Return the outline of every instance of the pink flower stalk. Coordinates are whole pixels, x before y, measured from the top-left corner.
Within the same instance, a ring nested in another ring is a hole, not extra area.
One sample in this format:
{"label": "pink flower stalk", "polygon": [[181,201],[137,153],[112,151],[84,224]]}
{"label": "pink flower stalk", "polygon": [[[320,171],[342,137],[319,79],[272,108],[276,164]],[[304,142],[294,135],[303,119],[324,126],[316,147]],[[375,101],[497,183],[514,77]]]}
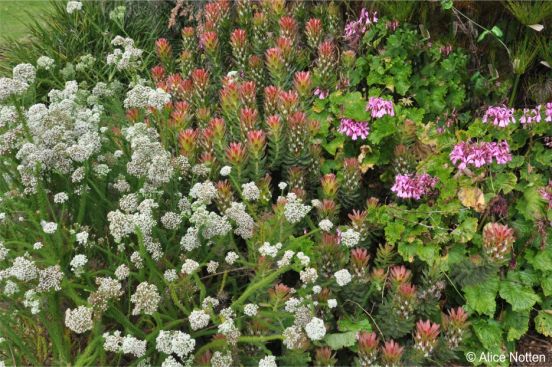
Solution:
{"label": "pink flower stalk", "polygon": [[552,102],[547,102],[545,106],[545,121],[548,122],[552,122]]}
{"label": "pink flower stalk", "polygon": [[465,169],[470,165],[478,168],[488,164],[492,164],[494,159],[499,164],[506,164],[512,159],[507,141],[503,141],[499,142],[477,142],[479,143],[462,142],[456,145],[450,154],[451,161],[461,170]]}
{"label": "pink flower stalk", "polygon": [[520,123],[526,125],[524,124],[528,124],[537,123],[541,121],[541,107],[542,106],[538,105],[535,108],[531,109],[526,109],[528,108],[523,109],[523,114],[521,118],[520,119]]}
{"label": "pink flower stalk", "polygon": [[440,53],[446,57],[450,55],[452,53],[453,49],[453,48],[451,44],[447,44],[439,48]]}
{"label": "pink flower stalk", "polygon": [[418,349],[423,352],[426,357],[432,352],[437,342],[440,327],[438,323],[433,323],[429,320],[423,321],[421,320],[416,323],[416,334],[414,335],[415,343],[414,348]]}
{"label": "pink flower stalk", "polygon": [[395,115],[394,111],[393,102],[377,97],[370,97],[367,105],[366,106],[366,111],[371,111],[371,118],[379,118],[385,115],[393,116]]}
{"label": "pink flower stalk", "polygon": [[549,209],[552,209],[552,180],[551,180],[546,187],[544,187],[538,191],[543,199],[548,201],[548,205]]}
{"label": "pink flower stalk", "polygon": [[438,181],[438,179],[427,174],[417,175],[412,174],[400,175],[400,174],[396,176],[394,185],[392,186],[391,191],[395,192],[399,198],[420,200],[424,196],[430,193],[433,189]]}
{"label": "pink flower stalk", "polygon": [[360,39],[366,31],[368,26],[377,22],[378,20],[377,16],[377,12],[370,13],[364,8],[362,8],[359,18],[346,24],[345,29],[345,38],[349,43],[352,47],[356,47]]}
{"label": "pink flower stalk", "polygon": [[343,118],[341,121],[338,131],[343,134],[350,137],[355,141],[360,137],[362,140],[366,139],[369,133],[369,127],[367,122],[361,121],[357,121],[350,119]]}
{"label": "pink flower stalk", "polygon": [[493,125],[501,127],[505,127],[516,122],[514,115],[514,109],[503,106],[492,106],[487,109],[484,115],[482,121],[487,124],[490,120],[493,124]]}

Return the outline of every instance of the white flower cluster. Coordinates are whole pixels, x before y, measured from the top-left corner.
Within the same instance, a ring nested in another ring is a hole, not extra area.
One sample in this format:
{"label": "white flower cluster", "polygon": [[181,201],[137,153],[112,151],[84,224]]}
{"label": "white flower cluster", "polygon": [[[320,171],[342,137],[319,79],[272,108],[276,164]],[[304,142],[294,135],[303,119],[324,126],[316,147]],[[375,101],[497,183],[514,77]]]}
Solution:
{"label": "white flower cluster", "polygon": [[204,182],[198,182],[190,189],[189,196],[194,199],[202,203],[207,205],[211,203],[217,196],[217,192],[216,188],[212,182],[208,181]]}
{"label": "white flower cluster", "polygon": [[259,367],[277,367],[276,360],[277,359],[273,356],[266,356],[259,361]]}
{"label": "white flower cluster", "polygon": [[104,350],[109,352],[118,353],[129,354],[139,358],[145,355],[147,345],[146,340],[142,341],[130,335],[121,336],[121,332],[117,330],[112,333],[103,333],[104,343]]}
{"label": "white flower cluster", "polygon": [[79,11],[82,9],[82,5],[84,5],[79,1],[68,1],[66,8],[67,13],[70,14],[74,13],[75,11]]}
{"label": "white flower cluster", "polygon": [[277,256],[278,252],[282,247],[282,243],[276,243],[273,247],[269,242],[265,242],[258,250],[261,255],[266,257],[266,256],[274,258]]}
{"label": "white flower cluster", "polygon": [[167,354],[175,354],[181,358],[185,357],[193,351],[195,347],[196,341],[189,335],[180,331],[163,331],[162,329],[156,339],[156,349],[160,352]]}
{"label": "white flower cluster", "polygon": [[242,203],[232,202],[229,208],[225,212],[226,216],[230,219],[235,223],[237,227],[234,231],[235,234],[240,236],[245,239],[250,239],[253,235],[254,230],[255,226],[255,223],[253,219],[246,211],[245,205]]}
{"label": "white flower cluster", "polygon": [[[107,218],[109,222],[110,233],[118,244],[122,239],[131,234],[134,233],[135,229],[138,227],[145,238],[145,242],[149,241],[151,232],[156,223],[155,219],[153,217],[153,211],[158,205],[151,199],[144,199],[137,207],[127,200],[121,201],[121,207],[125,210],[126,208],[129,213],[124,213],[120,210],[112,211],[108,213]],[[127,199],[132,199],[134,196],[128,196]]]}
{"label": "white flower cluster", "polygon": [[324,219],[319,222],[319,227],[322,231],[326,232],[330,232],[333,227],[333,223],[328,219]]}
{"label": "white flower cluster", "polygon": [[92,329],[93,327],[93,323],[92,318],[93,312],[92,308],[84,306],[80,306],[74,309],[67,309],[65,315],[65,326],[67,327],[76,333],[80,334]]}
{"label": "white flower cluster", "polygon": [[352,278],[352,276],[348,270],[346,269],[342,269],[334,273],[334,276],[338,285],[340,286],[344,286],[351,282]]}
{"label": "white flower cluster", "polygon": [[190,313],[190,314],[188,318],[190,325],[191,329],[195,331],[204,328],[209,324],[210,318],[209,314],[203,310],[195,310]]}
{"label": "white flower cluster", "polygon": [[54,68],[55,64],[55,60],[47,56],[40,56],[37,60],[37,68],[40,69],[47,70],[51,70]]}
{"label": "white flower cluster", "polygon": [[170,161],[171,156],[158,141],[158,135],[154,128],[149,128],[143,123],[137,123],[124,130],[125,139],[130,142],[132,153],[131,161],[127,163],[127,170],[129,174],[142,178],[146,178],[148,183],[153,187],[156,188],[170,181],[174,171]]}
{"label": "white flower cluster", "polygon": [[182,273],[189,275],[195,272],[199,267],[199,263],[191,259],[186,259],[183,265],[182,266]]}
{"label": "white flower cluster", "polygon": [[258,312],[259,306],[255,304],[249,303],[244,306],[244,314],[251,317],[256,316]]}
{"label": "white flower cluster", "polygon": [[124,101],[124,105],[126,109],[133,108],[142,108],[146,109],[151,107],[160,110],[168,103],[171,101],[171,95],[159,88],[155,89],[141,84],[137,84],[136,86],[127,92],[127,96]]}
{"label": "white flower cluster", "polygon": [[[86,96],[88,92],[80,91],[76,81],[68,81],[63,90],[52,90],[49,94],[50,104],[47,106],[43,104],[36,104],[30,107],[26,112],[27,125],[31,138],[22,144],[16,156],[20,163],[18,167],[22,181],[25,186],[25,192],[30,193],[35,192],[37,183],[37,174],[50,170],[62,174],[69,174],[75,169],[74,165],[83,163],[99,151],[101,144],[99,129],[100,118],[103,108],[95,104],[91,108],[81,105],[81,96]],[[37,172],[38,162],[41,171]]]}
{"label": "white flower cluster", "polygon": [[340,239],[342,244],[350,248],[356,246],[359,242],[361,237],[360,233],[352,229],[348,229],[347,231],[341,232],[340,233]]}
{"label": "white flower cluster", "polygon": [[148,315],[150,315],[157,311],[158,305],[161,298],[159,294],[156,286],[147,282],[141,282],[137,287],[135,293],[131,297],[131,302],[135,305],[131,315],[137,315],[142,313]]}
{"label": "white flower cluster", "polygon": [[71,269],[75,274],[77,277],[83,274],[84,272],[84,266],[87,264],[88,260],[87,256],[82,254],[79,254],[74,256],[70,263]]}
{"label": "white flower cluster", "polygon": [[311,207],[303,204],[301,200],[293,193],[288,193],[286,199],[286,203],[284,209],[284,215],[288,222],[295,224],[300,222],[310,211]]}
{"label": "white flower cluster", "polygon": [[[14,67],[13,72],[13,77],[11,78],[4,77],[0,78],[0,102],[12,96],[22,95],[29,88],[29,84],[33,82],[35,78],[34,69],[31,64],[21,64]],[[30,76],[30,79],[26,78]]]}
{"label": "white flower cluster", "polygon": [[242,194],[244,199],[248,201],[255,201],[259,199],[260,195],[260,191],[256,184],[253,182],[248,182],[250,183],[242,184]]}
{"label": "white flower cluster", "polygon": [[324,324],[324,321],[318,318],[314,317],[313,317],[310,322],[305,325],[305,331],[307,335],[311,340],[315,341],[323,339],[326,334],[326,328]]}
{"label": "white flower cluster", "polygon": [[112,53],[107,56],[107,65],[113,65],[119,70],[131,70],[136,68],[141,65],[141,58],[144,50],[139,49],[134,46],[134,41],[129,38],[125,38],[121,36],[116,36],[111,43],[113,46],[117,46]]}

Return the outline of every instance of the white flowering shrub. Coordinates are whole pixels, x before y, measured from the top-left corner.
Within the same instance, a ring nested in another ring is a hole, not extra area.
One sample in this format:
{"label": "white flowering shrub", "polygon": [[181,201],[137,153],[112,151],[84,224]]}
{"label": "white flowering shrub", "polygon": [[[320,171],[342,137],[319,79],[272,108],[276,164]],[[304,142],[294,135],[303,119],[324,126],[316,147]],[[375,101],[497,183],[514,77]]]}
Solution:
{"label": "white flowering shrub", "polygon": [[[399,22],[379,23],[377,15],[362,9],[359,19],[340,22],[340,5],[273,1],[253,2],[219,0],[190,7],[178,0],[169,22],[194,9],[193,26],[182,27],[178,57],[165,37],[148,45],[128,36],[126,6],[112,4],[106,17],[113,27],[101,34],[101,52],[86,51],[66,59],[47,54],[18,64],[0,80],[0,332],[0,359],[19,365],[248,366],[380,366],[462,364],[465,346],[501,350],[500,336],[485,338],[490,329],[512,341],[526,333],[533,310],[538,331],[550,335],[550,319],[540,308],[549,306],[550,282],[542,281],[543,292],[533,290],[550,269],[547,235],[552,204],[552,186],[543,168],[552,161],[543,139],[552,120],[552,103],[523,113],[523,124],[535,124],[535,135],[527,128],[510,142],[470,141],[491,124],[504,128],[516,123],[512,110],[492,106],[482,122],[457,134],[467,141],[456,144],[456,137],[421,121],[424,111],[403,94],[399,105],[373,88],[385,79],[374,76],[368,91],[363,85],[367,68],[387,73],[374,61],[403,47],[393,31],[414,43],[417,33],[399,29]],[[531,215],[540,215],[531,242],[542,241],[520,260],[533,269],[522,273],[505,271],[516,266],[515,236],[531,234]],[[513,229],[504,223],[512,208],[502,198],[530,181],[526,196],[514,210],[525,213]],[[64,17],[86,24],[86,13],[96,5],[71,0],[63,6]],[[523,167],[523,156],[511,154],[527,141],[540,153],[524,171],[509,175],[506,167]],[[446,47],[431,54],[437,60],[460,57]],[[392,173],[418,165],[432,173]],[[379,34],[390,49],[377,49]],[[484,194],[472,181],[485,188],[488,173],[490,189]],[[508,320],[499,331],[495,317]],[[416,148],[411,158],[406,152],[408,144]],[[403,159],[394,167],[393,155]]]}

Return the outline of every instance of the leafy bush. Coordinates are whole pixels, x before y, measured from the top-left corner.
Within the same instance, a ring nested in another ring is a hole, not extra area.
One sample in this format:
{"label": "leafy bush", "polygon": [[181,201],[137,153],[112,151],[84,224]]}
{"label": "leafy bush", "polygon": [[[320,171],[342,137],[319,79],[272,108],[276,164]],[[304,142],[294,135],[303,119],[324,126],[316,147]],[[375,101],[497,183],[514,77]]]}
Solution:
{"label": "leafy bush", "polygon": [[[16,364],[133,365],[262,365],[426,365],[464,363],[467,352],[512,350],[531,325],[542,335],[552,335],[550,310],[552,186],[549,167],[552,159],[552,103],[520,110],[492,104],[472,111],[470,95],[483,81],[466,75],[467,54],[445,42],[432,44],[413,27],[363,10],[355,17],[341,19],[342,8],[334,3],[235,2],[198,3],[193,25],[183,27],[178,45],[160,37],[154,46],[157,64],[153,68],[141,44],[123,35],[108,34],[101,53],[102,62],[83,78],[72,79],[63,60],[39,58],[36,66],[26,63],[15,66],[12,77],[0,79],[1,160],[3,164],[0,232],[4,312],[0,314],[1,352]],[[78,18],[97,5],[86,4],[69,15]],[[39,88],[54,85],[43,101]]]}

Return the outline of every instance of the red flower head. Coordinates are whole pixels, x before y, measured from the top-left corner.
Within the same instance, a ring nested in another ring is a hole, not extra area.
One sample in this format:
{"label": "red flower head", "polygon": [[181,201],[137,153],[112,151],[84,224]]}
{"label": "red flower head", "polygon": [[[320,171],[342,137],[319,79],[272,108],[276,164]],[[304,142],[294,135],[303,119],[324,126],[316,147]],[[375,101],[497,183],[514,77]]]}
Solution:
{"label": "red flower head", "polygon": [[402,356],[405,347],[401,347],[399,344],[392,340],[388,340],[390,341],[385,342],[384,346],[382,347],[381,354],[382,361],[387,365],[393,366],[394,365],[398,365]]}
{"label": "red flower head", "polygon": [[312,88],[312,81],[309,72],[305,72],[301,71],[303,72],[296,72],[294,78],[294,85],[295,89],[301,97],[305,97],[310,95]]}
{"label": "red flower head", "polygon": [[247,132],[247,138],[248,146],[251,151],[253,155],[260,156],[264,150],[266,142],[266,138],[265,133],[261,130],[252,130]]}
{"label": "red flower head", "polygon": [[266,115],[271,115],[275,113],[277,109],[280,92],[279,88],[275,86],[269,86],[264,89],[264,110]]}
{"label": "red flower head", "polygon": [[322,35],[323,30],[322,21],[316,18],[311,18],[306,22],[305,27],[305,33],[307,40],[308,45],[313,49],[317,48],[319,44],[322,39],[323,33]]}
{"label": "red flower head", "polygon": [[216,52],[218,48],[218,36],[216,32],[204,32],[201,36],[200,40],[202,46],[209,55],[214,55]]}
{"label": "red flower head", "polygon": [[172,59],[172,48],[170,44],[167,39],[163,38],[159,38],[155,43],[155,45],[156,53],[160,60],[165,64]]}
{"label": "red flower head", "polygon": [[231,143],[230,143],[226,150],[226,155],[227,159],[230,163],[231,164],[237,166],[241,165],[245,163],[246,154],[246,150],[245,148],[241,143],[237,142],[233,142]]}
{"label": "red flower head", "polygon": [[492,259],[498,261],[504,260],[507,254],[510,253],[513,243],[515,242],[514,231],[506,225],[498,223],[487,223],[483,229],[483,243],[486,254]]}
{"label": "red flower head", "polygon": [[187,129],[180,132],[179,135],[179,142],[180,150],[181,154],[189,158],[193,158],[195,154],[197,147],[198,138],[198,134],[197,130],[191,129]]}
{"label": "red flower head", "polygon": [[329,173],[330,174],[325,174],[321,179],[321,186],[322,190],[323,198],[328,199],[334,199],[336,198],[339,187],[337,179],[335,174]]}
{"label": "red flower head", "polygon": [[240,84],[239,88],[240,100],[243,105],[253,108],[256,106],[256,85],[254,81],[247,81]]}
{"label": "red flower head", "polygon": [[152,68],[151,71],[152,78],[155,83],[159,82],[163,79],[164,79],[165,74],[165,70],[163,66],[161,65],[157,65]]}
{"label": "red flower head", "polygon": [[243,132],[245,133],[256,128],[258,119],[258,113],[256,109],[248,108],[242,108],[240,111],[240,124]]}
{"label": "red flower head", "polygon": [[280,18],[279,24],[280,28],[280,36],[283,37],[288,38],[293,43],[295,39],[297,34],[297,27],[298,29],[297,23],[293,17],[287,16],[283,16],[285,17]]}

